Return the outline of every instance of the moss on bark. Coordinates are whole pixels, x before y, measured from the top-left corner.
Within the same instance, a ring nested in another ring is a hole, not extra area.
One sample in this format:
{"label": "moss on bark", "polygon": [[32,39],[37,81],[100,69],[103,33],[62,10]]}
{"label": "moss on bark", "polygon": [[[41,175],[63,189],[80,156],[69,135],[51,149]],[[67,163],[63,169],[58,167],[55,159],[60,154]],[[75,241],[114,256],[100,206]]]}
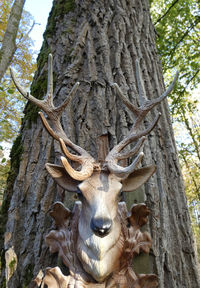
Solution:
{"label": "moss on bark", "polygon": [[52,37],[55,31],[56,25],[56,17],[62,18],[71,11],[74,11],[75,7],[75,1],[73,0],[55,0],[54,3],[52,11],[51,11],[49,16],[47,28],[44,34],[44,37]]}
{"label": "moss on bark", "polygon": [[[16,139],[11,150],[10,155],[11,166],[9,174],[7,181],[7,185],[6,189],[4,193],[4,197],[2,205],[0,211],[0,259],[1,263],[0,268],[0,275],[2,272],[3,268],[5,268],[5,260],[4,239],[4,234],[6,230],[6,225],[8,217],[8,211],[13,192],[13,186],[19,170],[19,168],[22,152],[23,154],[22,138],[21,133]],[[6,280],[3,276],[2,282],[0,282],[1,288],[6,287]]]}

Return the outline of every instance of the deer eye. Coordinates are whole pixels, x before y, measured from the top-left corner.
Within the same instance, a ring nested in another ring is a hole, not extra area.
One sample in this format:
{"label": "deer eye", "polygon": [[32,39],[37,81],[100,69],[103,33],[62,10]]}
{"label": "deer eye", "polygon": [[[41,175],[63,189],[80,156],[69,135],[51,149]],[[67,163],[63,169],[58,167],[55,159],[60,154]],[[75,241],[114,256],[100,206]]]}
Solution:
{"label": "deer eye", "polygon": [[77,189],[76,193],[78,194],[82,194],[82,192],[78,186]]}
{"label": "deer eye", "polygon": [[122,190],[121,190],[118,195],[118,201],[120,202],[124,201],[124,195]]}
{"label": "deer eye", "polygon": [[79,187],[77,187],[77,191],[76,192],[79,199],[83,196],[82,192]]}

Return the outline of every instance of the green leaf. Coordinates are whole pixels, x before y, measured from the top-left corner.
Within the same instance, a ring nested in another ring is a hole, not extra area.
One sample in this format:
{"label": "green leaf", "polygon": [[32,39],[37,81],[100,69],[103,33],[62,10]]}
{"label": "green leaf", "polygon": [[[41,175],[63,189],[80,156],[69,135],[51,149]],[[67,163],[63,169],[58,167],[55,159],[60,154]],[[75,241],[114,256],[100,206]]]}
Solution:
{"label": "green leaf", "polygon": [[9,90],[8,88],[7,93],[12,94],[14,93],[14,90],[10,89]]}

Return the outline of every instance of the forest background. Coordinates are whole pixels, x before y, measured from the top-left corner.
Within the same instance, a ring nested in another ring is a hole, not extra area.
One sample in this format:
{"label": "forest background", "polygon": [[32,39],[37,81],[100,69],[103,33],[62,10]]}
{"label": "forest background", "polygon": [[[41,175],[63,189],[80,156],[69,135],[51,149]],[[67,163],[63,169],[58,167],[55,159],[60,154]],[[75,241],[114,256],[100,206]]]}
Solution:
{"label": "forest background", "polygon": [[[199,44],[200,36],[200,2],[197,0],[151,0],[150,3],[152,19],[155,29],[158,51],[162,64],[166,86],[171,82],[175,69],[180,71],[179,80],[174,90],[169,97],[170,112],[176,139],[180,162],[185,182],[185,186],[192,223],[195,236],[198,255],[200,260],[200,144],[200,125],[199,121],[200,117],[200,48]],[[9,157],[7,157],[9,148],[15,143],[10,151],[11,154],[15,152],[21,120],[23,116],[23,112],[26,102],[15,89],[7,71],[4,75],[0,83],[0,206],[3,200],[3,196],[10,167]],[[28,11],[24,10],[23,11],[16,39],[16,49],[10,63],[17,73],[21,83],[29,89],[34,73],[37,67],[36,60],[38,52],[34,48],[34,42],[31,36],[31,32],[40,24],[35,22],[34,17]],[[14,1],[10,0],[0,0],[0,59],[1,55],[2,45],[11,9]],[[50,11],[51,6],[45,8]]]}

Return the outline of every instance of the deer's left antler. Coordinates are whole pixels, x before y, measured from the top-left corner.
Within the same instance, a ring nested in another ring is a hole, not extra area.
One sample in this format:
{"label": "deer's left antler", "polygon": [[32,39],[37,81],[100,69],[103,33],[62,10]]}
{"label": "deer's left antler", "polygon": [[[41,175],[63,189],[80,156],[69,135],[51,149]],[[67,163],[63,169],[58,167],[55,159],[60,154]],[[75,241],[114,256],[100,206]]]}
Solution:
{"label": "deer's left antler", "polygon": [[[118,160],[126,159],[130,157],[135,155],[139,150],[143,144],[145,140],[145,136],[150,133],[157,123],[161,115],[159,112],[154,120],[149,126],[148,128],[143,131],[138,131],[139,125],[145,117],[150,110],[151,110],[158,104],[167,97],[172,90],[175,84],[178,77],[178,70],[176,73],[174,78],[172,82],[168,88],[159,98],[151,100],[145,100],[144,97],[145,92],[144,88],[142,84],[141,74],[138,61],[136,61],[136,76],[140,103],[140,107],[137,107],[130,102],[124,95],[117,83],[111,85],[116,89],[117,93],[121,99],[128,109],[132,111],[136,117],[136,119],[130,131],[130,134],[126,137],[110,151],[106,158],[104,166],[105,164],[111,172],[121,177],[125,177],[129,174],[133,172],[138,164],[141,160],[143,156],[142,152],[138,154],[134,161],[128,167],[123,167],[117,164]],[[121,152],[126,146],[133,142],[138,141],[131,151],[127,152]]]}

